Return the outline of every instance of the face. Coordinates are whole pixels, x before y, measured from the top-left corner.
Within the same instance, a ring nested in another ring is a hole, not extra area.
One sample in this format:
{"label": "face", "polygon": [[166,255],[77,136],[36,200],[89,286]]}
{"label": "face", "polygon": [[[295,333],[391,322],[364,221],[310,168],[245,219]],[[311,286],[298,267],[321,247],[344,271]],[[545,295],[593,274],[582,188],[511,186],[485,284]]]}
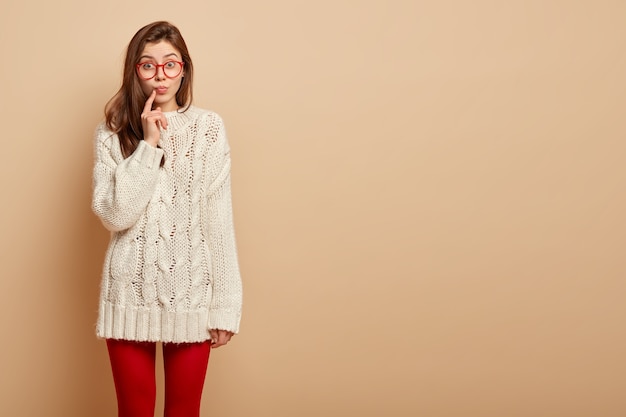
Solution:
{"label": "face", "polygon": [[[137,71],[139,81],[142,89],[147,98],[156,89],[156,96],[153,104],[153,108],[160,107],[162,111],[173,111],[178,109],[178,105],[176,102],[176,95],[181,85],[184,74],[184,66],[181,72],[173,77],[169,77],[177,71],[178,65],[174,61],[178,61],[182,62],[182,57],[179,51],[168,42],[163,40],[156,43],[148,43],[141,54],[138,63],[141,64],[141,69]],[[150,71],[156,70],[156,74],[153,78],[146,80],[139,76],[142,73],[151,75]]]}

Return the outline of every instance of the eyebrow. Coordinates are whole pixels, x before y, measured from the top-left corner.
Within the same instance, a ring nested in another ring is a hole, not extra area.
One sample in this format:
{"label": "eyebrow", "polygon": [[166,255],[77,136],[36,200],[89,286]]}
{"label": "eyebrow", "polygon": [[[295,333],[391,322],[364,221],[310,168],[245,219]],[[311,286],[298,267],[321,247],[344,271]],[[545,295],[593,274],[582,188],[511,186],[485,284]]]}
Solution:
{"label": "eyebrow", "polygon": [[[173,56],[174,57],[179,58],[177,54],[175,53],[171,53],[166,55],[162,58],[168,58]],[[155,60],[154,57],[153,57],[149,55],[143,55],[139,57],[140,60],[146,58]]]}

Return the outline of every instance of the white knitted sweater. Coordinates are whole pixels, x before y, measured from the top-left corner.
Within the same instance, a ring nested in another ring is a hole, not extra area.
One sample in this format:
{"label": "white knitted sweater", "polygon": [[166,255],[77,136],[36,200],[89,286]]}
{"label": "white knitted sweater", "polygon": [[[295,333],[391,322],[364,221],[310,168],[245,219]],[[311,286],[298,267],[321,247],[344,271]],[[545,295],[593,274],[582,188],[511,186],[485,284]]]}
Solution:
{"label": "white knitted sweater", "polygon": [[[210,328],[238,332],[242,305],[242,288],[237,256],[232,216],[229,147],[222,120],[217,114],[191,106],[186,112],[167,112],[168,128],[162,131],[159,149],[141,141],[133,154],[124,160],[118,138],[102,124],[96,129],[92,209],[112,233],[104,264],[96,333],[99,337],[143,341],[196,342],[210,339]],[[164,166],[160,167],[161,157],[165,158]]]}

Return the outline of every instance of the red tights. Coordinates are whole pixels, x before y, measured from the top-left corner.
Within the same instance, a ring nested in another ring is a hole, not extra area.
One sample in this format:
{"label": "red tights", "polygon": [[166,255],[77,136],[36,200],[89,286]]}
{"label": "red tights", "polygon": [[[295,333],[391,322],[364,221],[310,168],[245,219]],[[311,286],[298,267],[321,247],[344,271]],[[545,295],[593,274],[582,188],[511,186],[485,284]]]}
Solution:
{"label": "red tights", "polygon": [[[156,378],[155,373],[156,343],[106,339],[118,401],[118,417],[154,417],[156,394]],[[201,396],[210,353],[210,341],[200,343],[177,344],[163,343],[163,350],[165,385],[165,404],[164,417],[199,417]]]}

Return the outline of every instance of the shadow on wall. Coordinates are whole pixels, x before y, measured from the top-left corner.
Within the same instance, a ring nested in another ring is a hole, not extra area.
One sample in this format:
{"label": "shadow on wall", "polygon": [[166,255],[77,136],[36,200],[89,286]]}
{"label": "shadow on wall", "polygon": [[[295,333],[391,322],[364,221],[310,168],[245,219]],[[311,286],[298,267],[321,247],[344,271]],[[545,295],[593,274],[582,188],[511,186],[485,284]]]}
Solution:
{"label": "shadow on wall", "polygon": [[[60,415],[102,417],[116,414],[115,395],[105,343],[95,337],[95,325],[97,314],[99,286],[104,255],[108,241],[109,234],[91,210],[93,151],[93,134],[98,120],[90,123],[83,121],[73,133],[71,141],[76,146],[72,153],[73,162],[65,170],[65,196],[55,201],[61,205],[60,212],[69,220],[63,224],[71,224],[71,230],[64,230],[65,238],[58,240],[61,246],[53,249],[63,257],[59,262],[61,276],[67,289],[66,298],[60,307],[67,324],[62,328],[68,333],[60,337],[56,344],[56,355],[66,360],[62,370],[64,389],[53,387],[56,396],[66,396],[53,402],[60,408]],[[89,114],[101,115],[101,109],[97,108]]]}

